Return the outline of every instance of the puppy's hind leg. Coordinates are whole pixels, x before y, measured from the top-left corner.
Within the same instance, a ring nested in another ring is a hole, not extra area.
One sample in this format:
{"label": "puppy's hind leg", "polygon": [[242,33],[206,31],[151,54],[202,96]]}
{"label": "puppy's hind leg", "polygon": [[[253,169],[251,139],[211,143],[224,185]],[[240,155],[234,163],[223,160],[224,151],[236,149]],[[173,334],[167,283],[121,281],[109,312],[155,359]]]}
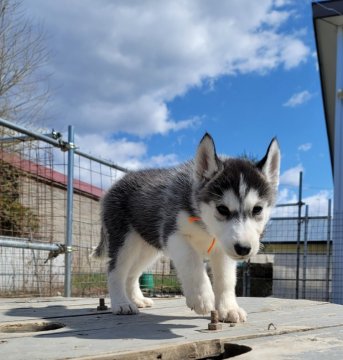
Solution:
{"label": "puppy's hind leg", "polygon": [[125,314],[136,314],[139,312],[137,306],[128,298],[126,290],[126,285],[130,270],[137,256],[133,256],[135,249],[135,237],[133,233],[127,235],[124,244],[120,247],[115,259],[115,261],[111,260],[109,264],[108,281],[108,287],[111,300],[111,308],[113,313],[118,315]]}
{"label": "puppy's hind leg", "polygon": [[157,249],[145,242],[138,234],[135,243],[135,255],[136,257],[130,269],[129,274],[127,280],[126,287],[127,293],[130,299],[135,303],[138,308],[150,307],[153,305],[153,301],[149,298],[145,297],[144,296],[140,288],[139,282],[139,278],[143,271],[156,260],[160,253]]}

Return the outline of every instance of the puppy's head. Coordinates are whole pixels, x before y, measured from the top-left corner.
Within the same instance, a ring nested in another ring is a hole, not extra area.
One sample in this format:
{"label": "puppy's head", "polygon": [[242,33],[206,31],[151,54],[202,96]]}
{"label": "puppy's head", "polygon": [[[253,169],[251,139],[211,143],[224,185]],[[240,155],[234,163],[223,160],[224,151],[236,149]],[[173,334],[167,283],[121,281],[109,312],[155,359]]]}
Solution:
{"label": "puppy's head", "polygon": [[260,240],[269,217],[271,209],[275,201],[279,179],[280,161],[280,152],[278,143],[276,139],[272,140],[265,155],[260,161],[256,162],[240,158],[219,158],[216,153],[215,147],[212,137],[206,133],[199,145],[194,162],[195,194],[195,199],[202,220],[205,224],[210,234],[214,236],[228,255],[235,260],[243,260],[257,254],[260,246]]}

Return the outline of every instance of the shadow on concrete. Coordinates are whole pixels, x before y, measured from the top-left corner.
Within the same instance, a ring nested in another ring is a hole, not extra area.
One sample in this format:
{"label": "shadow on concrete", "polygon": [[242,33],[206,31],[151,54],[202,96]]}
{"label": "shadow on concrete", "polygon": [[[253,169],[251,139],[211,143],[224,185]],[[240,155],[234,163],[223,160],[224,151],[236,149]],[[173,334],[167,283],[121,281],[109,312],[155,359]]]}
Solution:
{"label": "shadow on concrete", "polygon": [[43,331],[37,332],[36,338],[59,338],[74,337],[88,339],[121,339],[125,341],[132,339],[171,339],[183,337],[174,332],[178,329],[193,329],[199,327],[199,321],[196,326],[194,322],[200,319],[204,321],[204,330],[207,326],[208,318],[193,315],[187,316],[158,315],[151,313],[147,310],[136,315],[114,315],[110,311],[98,312],[93,309],[71,309],[61,305],[53,305],[39,308],[30,307],[11,309],[5,313],[10,316],[24,318],[27,320],[18,320],[13,322],[26,323],[30,321],[48,321],[52,323],[63,323],[66,327],[52,331]]}

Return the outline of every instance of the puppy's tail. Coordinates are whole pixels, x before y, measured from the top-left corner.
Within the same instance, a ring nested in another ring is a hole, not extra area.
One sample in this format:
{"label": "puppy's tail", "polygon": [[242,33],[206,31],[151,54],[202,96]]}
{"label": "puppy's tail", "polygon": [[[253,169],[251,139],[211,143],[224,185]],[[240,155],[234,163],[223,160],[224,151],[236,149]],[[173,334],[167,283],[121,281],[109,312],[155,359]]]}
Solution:
{"label": "puppy's tail", "polygon": [[106,258],[108,255],[108,237],[107,232],[104,227],[103,225],[101,228],[101,236],[100,241],[97,247],[94,248],[90,256],[91,258],[95,259],[99,259]]}

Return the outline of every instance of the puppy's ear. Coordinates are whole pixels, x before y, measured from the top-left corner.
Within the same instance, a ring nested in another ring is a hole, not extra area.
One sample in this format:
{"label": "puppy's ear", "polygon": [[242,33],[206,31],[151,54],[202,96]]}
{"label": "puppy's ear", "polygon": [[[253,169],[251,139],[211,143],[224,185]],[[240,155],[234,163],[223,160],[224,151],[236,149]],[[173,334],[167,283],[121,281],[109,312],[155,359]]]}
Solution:
{"label": "puppy's ear", "polygon": [[280,150],[278,142],[276,138],[273,138],[269,146],[265,156],[257,163],[257,167],[263,172],[269,182],[276,188],[279,184],[280,164]]}
{"label": "puppy's ear", "polygon": [[221,163],[219,159],[216,154],[215,145],[212,137],[207,132],[203,137],[198,147],[195,159],[195,164],[194,175],[196,180],[208,180],[217,172],[218,172],[221,166]]}

